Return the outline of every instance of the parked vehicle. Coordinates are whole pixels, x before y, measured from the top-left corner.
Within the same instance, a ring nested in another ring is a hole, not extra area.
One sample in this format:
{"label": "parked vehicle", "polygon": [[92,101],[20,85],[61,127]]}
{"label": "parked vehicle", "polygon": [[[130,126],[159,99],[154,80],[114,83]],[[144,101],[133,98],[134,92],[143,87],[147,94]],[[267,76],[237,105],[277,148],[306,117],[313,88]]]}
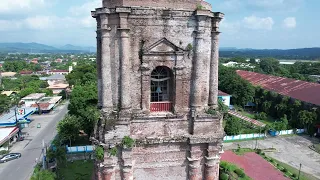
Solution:
{"label": "parked vehicle", "polygon": [[21,157],[21,153],[11,153],[7,154],[1,157],[0,162],[0,163],[4,163],[12,160],[17,159]]}

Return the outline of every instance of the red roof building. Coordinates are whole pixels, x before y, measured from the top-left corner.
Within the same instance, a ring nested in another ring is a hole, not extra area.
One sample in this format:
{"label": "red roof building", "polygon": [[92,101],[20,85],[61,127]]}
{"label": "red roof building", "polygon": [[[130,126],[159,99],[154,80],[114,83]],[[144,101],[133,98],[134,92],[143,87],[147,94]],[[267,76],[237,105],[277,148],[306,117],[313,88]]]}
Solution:
{"label": "red roof building", "polygon": [[241,76],[242,78],[247,80],[251,83],[256,86],[259,86],[264,89],[275,92],[282,95],[290,97],[294,99],[295,99],[306,102],[311,104],[320,105],[320,84],[314,83],[298,80],[287,78],[275,76],[268,75],[252,72],[240,70],[237,70],[237,74]]}

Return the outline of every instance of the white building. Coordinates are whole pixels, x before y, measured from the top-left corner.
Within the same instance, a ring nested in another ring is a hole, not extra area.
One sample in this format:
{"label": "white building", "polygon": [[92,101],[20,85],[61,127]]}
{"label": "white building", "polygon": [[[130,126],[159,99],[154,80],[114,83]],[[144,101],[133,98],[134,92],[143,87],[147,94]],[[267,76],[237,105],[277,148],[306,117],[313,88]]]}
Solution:
{"label": "white building", "polygon": [[35,94],[31,94],[21,99],[22,103],[23,101],[25,105],[25,107],[31,107],[31,105],[36,103],[37,102],[42,98],[45,97],[46,94],[44,93],[33,93]]}

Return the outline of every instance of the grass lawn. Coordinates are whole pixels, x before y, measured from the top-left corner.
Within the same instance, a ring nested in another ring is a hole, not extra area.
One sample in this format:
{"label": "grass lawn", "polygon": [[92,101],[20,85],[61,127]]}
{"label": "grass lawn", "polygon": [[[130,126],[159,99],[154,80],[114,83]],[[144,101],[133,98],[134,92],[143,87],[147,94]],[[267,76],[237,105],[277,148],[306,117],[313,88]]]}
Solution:
{"label": "grass lawn", "polygon": [[250,148],[239,148],[241,149],[237,149],[233,150],[234,153],[238,155],[243,155],[248,152],[254,152],[256,151]]}
{"label": "grass lawn", "polygon": [[90,180],[92,177],[93,169],[94,167],[93,160],[88,160],[86,161],[82,160],[78,160],[80,161],[68,162],[66,167],[59,169],[58,173],[59,175],[59,179],[70,180]]}
{"label": "grass lawn", "polygon": [[[279,161],[275,159],[271,158],[272,159],[278,164],[285,168],[290,172],[297,175],[299,174],[299,170],[285,163]],[[301,172],[300,175],[300,180],[318,180],[318,179],[311,175],[303,172]],[[303,171],[303,167],[302,165],[302,169]]]}
{"label": "grass lawn", "polygon": [[314,146],[317,152],[320,152],[320,144],[314,144]]}

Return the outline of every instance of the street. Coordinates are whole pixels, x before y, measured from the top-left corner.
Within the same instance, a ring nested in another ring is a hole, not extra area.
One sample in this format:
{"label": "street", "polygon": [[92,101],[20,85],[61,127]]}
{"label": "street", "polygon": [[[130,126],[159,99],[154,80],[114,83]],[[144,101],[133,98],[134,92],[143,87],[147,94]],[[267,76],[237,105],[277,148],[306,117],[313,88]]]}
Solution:
{"label": "street", "polygon": [[[56,110],[52,114],[34,115],[30,116],[34,121],[31,122],[29,127],[22,130],[22,132],[26,132],[28,134],[24,141],[16,143],[11,149],[10,152],[20,152],[23,156],[19,159],[13,160],[6,163],[0,164],[0,180],[29,180],[33,172],[34,168],[36,164],[36,159],[41,160],[42,144],[42,140],[46,143],[50,142],[56,135],[57,132],[56,129],[58,121],[62,120],[69,110],[67,110],[68,102],[63,105],[58,106]],[[41,123],[41,128],[37,128],[37,123]]]}

